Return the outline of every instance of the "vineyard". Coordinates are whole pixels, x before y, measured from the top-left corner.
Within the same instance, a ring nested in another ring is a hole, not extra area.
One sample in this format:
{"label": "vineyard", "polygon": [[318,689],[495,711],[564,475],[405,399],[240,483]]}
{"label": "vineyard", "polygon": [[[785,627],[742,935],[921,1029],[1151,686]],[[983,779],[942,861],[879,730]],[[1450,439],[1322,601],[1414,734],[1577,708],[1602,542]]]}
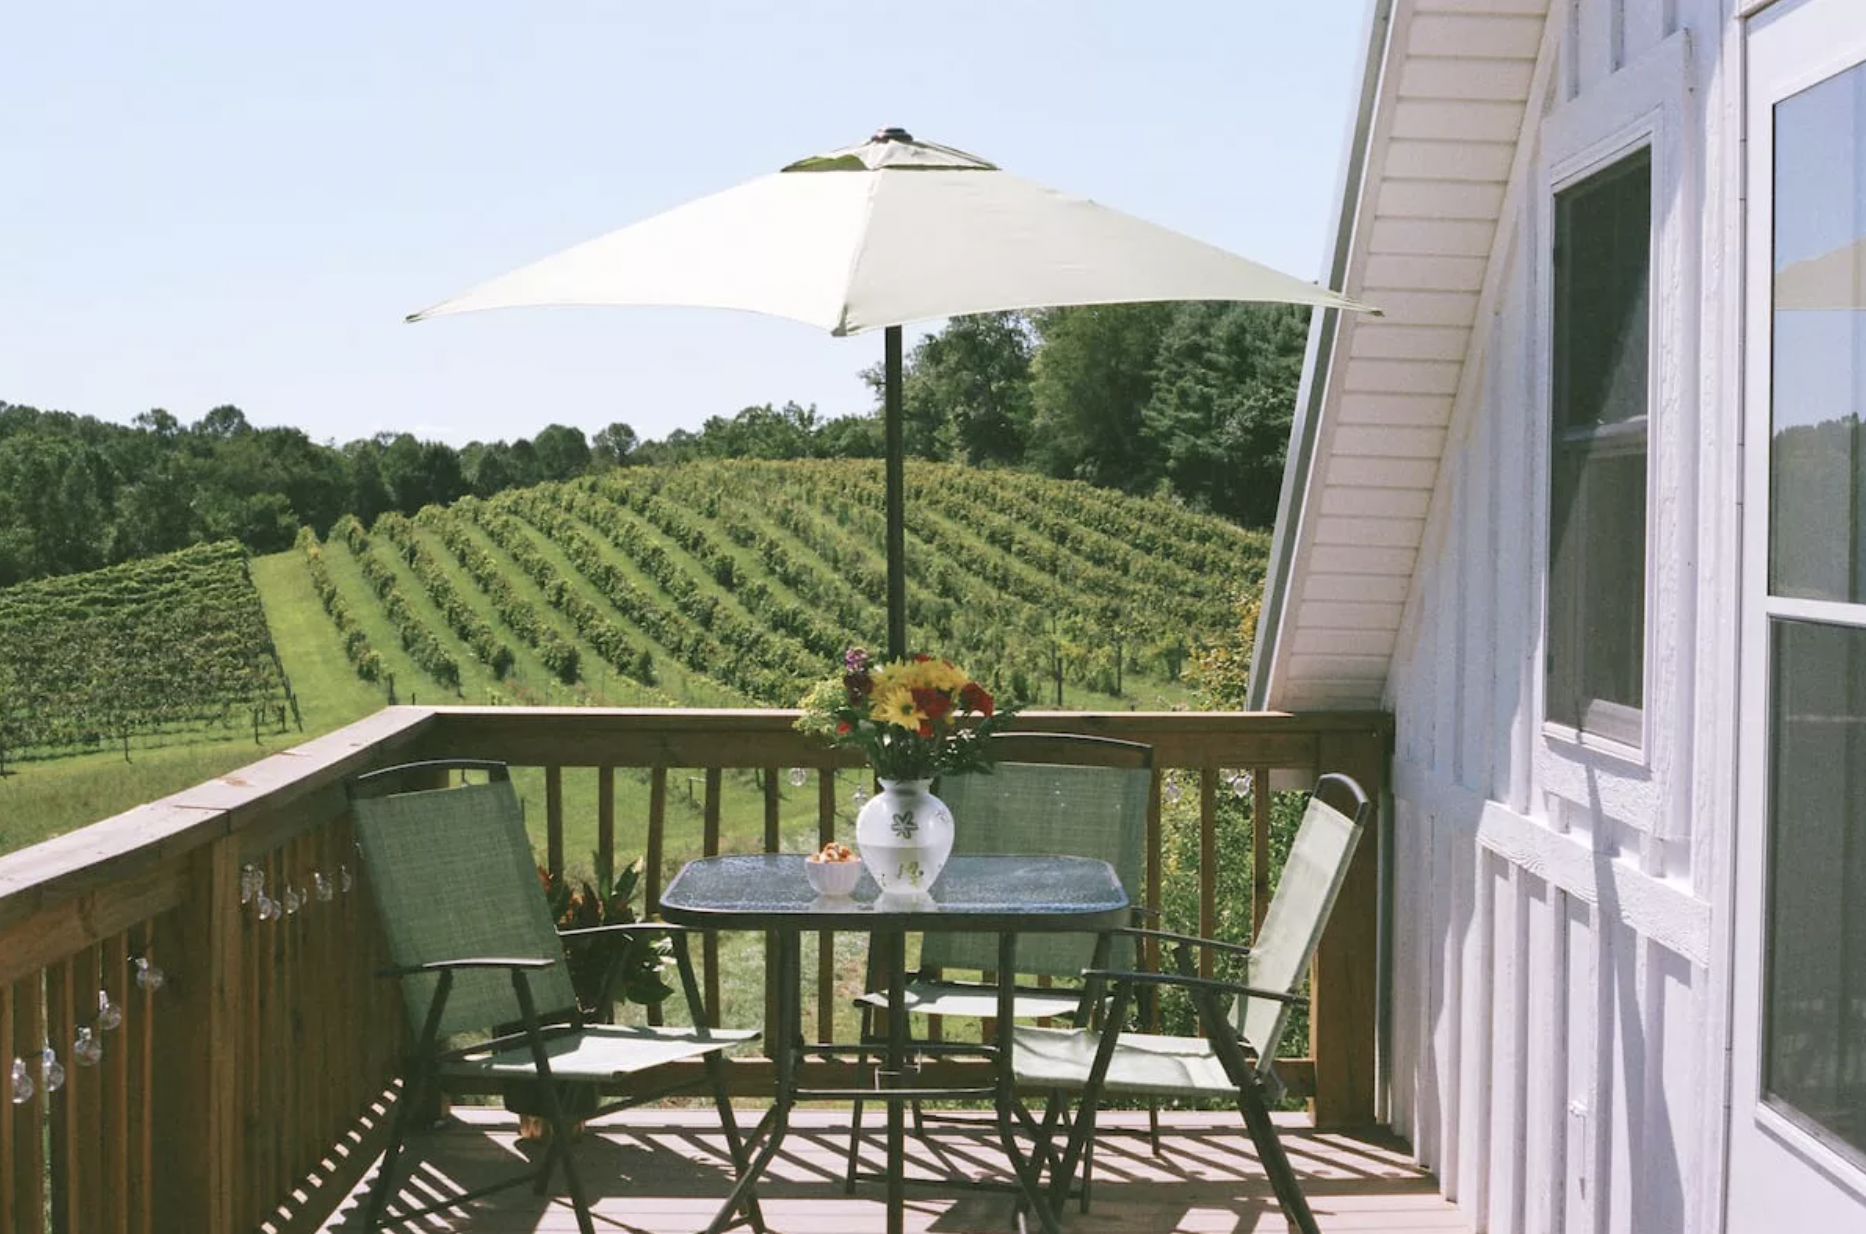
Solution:
{"label": "vineyard", "polygon": [[[324,545],[305,531],[298,550],[357,675],[371,682],[392,678],[404,698],[418,686],[432,697],[487,701],[789,706],[853,644],[875,647],[884,642],[883,486],[878,463],[736,461],[631,469],[426,509],[413,519],[387,514],[372,528],[341,519]],[[916,462],[908,470],[907,564],[910,643],[960,660],[982,678],[1037,705],[1080,707],[1161,706],[1182,700],[1181,671],[1200,644],[1235,625],[1237,592],[1261,578],[1266,538],[1170,505],[1031,475]]]}
{"label": "vineyard", "polygon": [[261,601],[248,572],[244,549],[230,540],[89,573],[43,580],[0,590],[0,768],[11,758],[69,753],[120,743],[127,755],[132,738],[144,743],[181,743],[242,733],[279,732],[294,722],[296,705],[275,653]]}

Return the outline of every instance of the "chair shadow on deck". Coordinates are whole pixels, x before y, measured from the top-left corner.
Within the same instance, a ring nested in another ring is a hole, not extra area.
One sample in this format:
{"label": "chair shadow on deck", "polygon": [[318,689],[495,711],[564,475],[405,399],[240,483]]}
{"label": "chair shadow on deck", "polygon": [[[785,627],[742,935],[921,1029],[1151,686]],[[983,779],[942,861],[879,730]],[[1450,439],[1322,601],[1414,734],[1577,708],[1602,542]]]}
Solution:
{"label": "chair shadow on deck", "polygon": [[[1163,1118],[1161,1154],[1149,1150],[1144,1113],[1103,1114],[1094,1209],[1064,1219],[1071,1234],[1112,1234],[1116,1231],[1281,1232],[1287,1228],[1247,1133],[1232,1117],[1177,1113]],[[719,1126],[679,1110],[647,1110],[593,1124],[578,1149],[598,1229],[624,1234],[671,1234],[703,1228],[731,1186],[732,1170]],[[1281,1138],[1322,1229],[1403,1228],[1410,1232],[1463,1231],[1469,1228],[1440,1196],[1432,1176],[1413,1165],[1402,1143],[1389,1139],[1317,1133],[1279,1116]],[[849,1133],[848,1111],[806,1111],[760,1186],[766,1221],[777,1234],[882,1229],[883,1188],[868,1183],[851,1198],[841,1190]],[[974,1179],[1010,1178],[988,1114],[942,1122],[925,1140],[909,1140],[907,1229],[935,1234],[1012,1230],[1011,1197],[1003,1191],[965,1190],[950,1183],[955,1166]],[[424,1137],[422,1170],[400,1190],[408,1204],[463,1192],[491,1170],[508,1168],[539,1147],[519,1144],[511,1117],[494,1110],[466,1110],[445,1129]],[[576,1228],[568,1202],[518,1189],[404,1228],[425,1231],[556,1234]],[[362,1186],[324,1228],[330,1234],[354,1234],[362,1229]],[[879,1128],[863,1137],[863,1152],[878,1160],[884,1151]]]}

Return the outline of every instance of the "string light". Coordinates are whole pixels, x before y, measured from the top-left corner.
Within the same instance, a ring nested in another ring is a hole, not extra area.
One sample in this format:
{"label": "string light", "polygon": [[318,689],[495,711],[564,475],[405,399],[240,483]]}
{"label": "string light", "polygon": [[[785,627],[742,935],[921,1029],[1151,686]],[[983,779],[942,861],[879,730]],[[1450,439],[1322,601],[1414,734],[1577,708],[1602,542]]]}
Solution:
{"label": "string light", "polygon": [[803,787],[807,781],[807,771],[801,767],[792,767],[788,774],[788,781],[791,786],[797,788]]}
{"label": "string light", "polygon": [[120,1027],[123,1018],[121,1006],[112,1001],[107,990],[102,989],[98,990],[98,1013],[96,1023],[99,1030],[110,1031]]}
{"label": "string light", "polygon": [[100,1062],[103,1054],[103,1044],[90,1027],[81,1027],[77,1030],[72,1049],[72,1058],[81,1066],[95,1066]]}
{"label": "string light", "polygon": [[23,1105],[31,1100],[35,1092],[35,1087],[28,1071],[27,1064],[23,1058],[17,1057],[13,1061],[11,1071],[11,1100],[14,1105]]}

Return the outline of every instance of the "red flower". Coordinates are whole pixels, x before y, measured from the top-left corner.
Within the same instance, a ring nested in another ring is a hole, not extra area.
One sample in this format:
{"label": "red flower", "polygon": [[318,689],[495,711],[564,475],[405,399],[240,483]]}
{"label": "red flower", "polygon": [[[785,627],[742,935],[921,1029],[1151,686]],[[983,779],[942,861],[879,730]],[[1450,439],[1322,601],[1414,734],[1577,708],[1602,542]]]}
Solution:
{"label": "red flower", "polygon": [[915,662],[928,662],[933,658],[929,655],[923,654],[918,654],[913,657]]}
{"label": "red flower", "polygon": [[924,738],[929,738],[933,736],[933,724],[931,720],[923,720],[920,724],[918,730],[918,735]]}
{"label": "red flower", "polygon": [[840,721],[835,729],[838,736],[845,735],[853,730],[850,722],[846,721]]}
{"label": "red flower", "polygon": [[[930,722],[940,720],[948,714],[952,706],[951,699],[942,691],[929,688],[915,688],[911,692],[916,708],[924,714]],[[923,731],[922,735],[930,735]]]}
{"label": "red flower", "polygon": [[961,688],[960,699],[965,709],[990,717],[994,709],[994,699],[978,682],[968,682]]}

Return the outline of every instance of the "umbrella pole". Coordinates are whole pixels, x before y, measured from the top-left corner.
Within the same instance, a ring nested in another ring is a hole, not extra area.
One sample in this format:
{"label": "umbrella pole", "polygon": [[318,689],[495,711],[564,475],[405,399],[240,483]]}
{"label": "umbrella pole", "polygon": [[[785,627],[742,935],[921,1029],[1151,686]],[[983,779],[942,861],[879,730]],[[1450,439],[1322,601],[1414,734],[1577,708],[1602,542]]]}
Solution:
{"label": "umbrella pole", "polygon": [[885,328],[884,395],[887,589],[888,593],[888,642],[890,659],[903,659],[907,653],[904,552],[904,445],[902,394],[902,335],[900,325]]}

